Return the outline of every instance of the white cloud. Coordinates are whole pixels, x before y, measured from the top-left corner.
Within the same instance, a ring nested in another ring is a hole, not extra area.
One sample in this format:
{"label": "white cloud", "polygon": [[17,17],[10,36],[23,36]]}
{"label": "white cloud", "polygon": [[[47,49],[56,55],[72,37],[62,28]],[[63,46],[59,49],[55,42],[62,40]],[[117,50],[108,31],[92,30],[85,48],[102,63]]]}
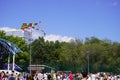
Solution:
{"label": "white cloud", "polygon": [[1,27],[0,30],[4,30],[5,32],[14,31],[23,31],[20,29],[7,27]]}
{"label": "white cloud", "polygon": [[57,40],[61,42],[70,42],[71,40],[75,40],[75,38],[66,36],[57,35],[51,34],[52,35],[47,35],[43,38],[45,38],[45,40],[52,41],[56,41]]}
{"label": "white cloud", "polygon": [[11,35],[23,37],[24,33],[25,32],[20,29],[16,28],[5,27],[1,27],[0,30],[1,30],[5,31],[6,35]]}
{"label": "white cloud", "polygon": [[[58,41],[63,42],[70,42],[71,40],[75,40],[75,38],[71,37],[58,35],[52,34],[48,35],[45,35],[44,38],[46,42],[47,40],[50,41],[54,41],[54,42],[58,40]],[[38,32],[33,32],[32,38],[35,39],[39,38],[37,37],[42,37],[44,35],[42,33]]]}
{"label": "white cloud", "polygon": [[[68,36],[61,36],[61,35],[50,34],[50,35],[48,34],[44,37],[45,41],[49,40],[48,41],[54,41],[55,42],[57,40],[61,42],[70,42],[71,40],[75,40],[75,38],[72,37],[68,37]],[[10,28],[10,27],[2,27],[2,28],[0,28],[0,30],[3,30],[8,33],[8,36],[9,34],[11,35],[10,32],[18,32],[17,34],[17,36],[22,36],[23,37],[24,36],[24,31],[22,31],[21,29]],[[32,33],[32,37],[33,39],[37,39],[39,37],[43,36],[43,33],[39,31],[37,32],[37,31],[35,31]],[[19,33],[20,30],[22,33]],[[16,34],[16,33],[15,33]],[[16,36],[16,35],[15,36]]]}

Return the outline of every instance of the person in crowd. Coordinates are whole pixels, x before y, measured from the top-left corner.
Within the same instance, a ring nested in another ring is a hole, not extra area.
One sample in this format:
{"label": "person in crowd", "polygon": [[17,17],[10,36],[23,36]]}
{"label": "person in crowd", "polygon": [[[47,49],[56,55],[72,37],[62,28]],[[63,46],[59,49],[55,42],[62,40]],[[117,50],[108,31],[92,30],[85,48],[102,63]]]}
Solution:
{"label": "person in crowd", "polygon": [[72,72],[70,72],[68,78],[70,79],[68,80],[73,80],[73,76]]}
{"label": "person in crowd", "polygon": [[82,80],[87,80],[88,76],[88,73],[86,72],[82,72]]}
{"label": "person in crowd", "polygon": [[15,78],[14,74],[11,74],[8,80],[15,80]]}
{"label": "person in crowd", "polygon": [[28,74],[26,78],[26,80],[33,80],[32,75],[30,74]]}
{"label": "person in crowd", "polygon": [[25,72],[22,72],[22,75],[20,76],[20,80],[26,80],[26,77]]}
{"label": "person in crowd", "polygon": [[19,73],[16,77],[16,80],[20,80],[20,75]]}
{"label": "person in crowd", "polygon": [[38,74],[39,73],[35,73],[33,77],[34,80],[38,80],[38,76],[37,78]]}
{"label": "person in crowd", "polygon": [[57,73],[56,76],[57,80],[61,80],[60,77],[60,73]]}
{"label": "person in crowd", "polygon": [[53,80],[56,80],[56,73],[54,72],[52,76],[53,78]]}
{"label": "person in crowd", "polygon": [[8,71],[6,73],[6,80],[8,80],[8,79],[10,75]]}
{"label": "person in crowd", "polygon": [[104,80],[108,80],[108,76],[109,75],[105,74]]}
{"label": "person in crowd", "polygon": [[89,73],[88,75],[88,79],[86,80],[92,80],[92,74]]}
{"label": "person in crowd", "polygon": [[44,80],[49,80],[47,78],[47,74],[45,73],[43,74],[44,78],[43,76]]}
{"label": "person in crowd", "polygon": [[5,72],[3,70],[0,74],[0,80],[5,80]]}
{"label": "person in crowd", "polygon": [[48,80],[52,80],[52,77],[50,73],[48,73],[48,77],[47,75]]}
{"label": "person in crowd", "polygon": [[43,79],[43,75],[41,71],[42,70],[38,71],[37,70],[38,75],[38,79],[41,80]]}

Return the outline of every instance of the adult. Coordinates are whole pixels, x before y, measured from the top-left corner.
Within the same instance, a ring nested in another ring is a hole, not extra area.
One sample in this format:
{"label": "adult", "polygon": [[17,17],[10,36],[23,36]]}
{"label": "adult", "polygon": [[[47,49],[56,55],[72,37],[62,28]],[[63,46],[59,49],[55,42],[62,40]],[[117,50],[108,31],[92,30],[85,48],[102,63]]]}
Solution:
{"label": "adult", "polygon": [[68,78],[70,79],[68,80],[73,80],[73,76],[72,72],[70,72]]}
{"label": "adult", "polygon": [[5,80],[5,72],[3,70],[0,74],[0,80]]}
{"label": "adult", "polygon": [[88,73],[86,72],[82,72],[82,80],[87,80],[88,76]]}

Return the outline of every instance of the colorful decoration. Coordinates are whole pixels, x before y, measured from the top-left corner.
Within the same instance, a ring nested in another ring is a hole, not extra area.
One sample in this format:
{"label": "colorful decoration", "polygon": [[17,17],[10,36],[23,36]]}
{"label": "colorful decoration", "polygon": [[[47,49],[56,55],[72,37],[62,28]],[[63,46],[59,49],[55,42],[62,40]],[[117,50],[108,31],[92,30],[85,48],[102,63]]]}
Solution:
{"label": "colorful decoration", "polygon": [[29,32],[33,32],[34,30],[38,30],[44,33],[44,37],[46,34],[42,28],[40,28],[39,24],[42,22],[37,22],[39,23],[23,23],[22,27],[20,28],[23,30]]}
{"label": "colorful decoration", "polygon": [[31,28],[39,24],[40,23],[23,23],[22,27],[21,28],[23,31],[25,28],[29,28],[30,27]]}

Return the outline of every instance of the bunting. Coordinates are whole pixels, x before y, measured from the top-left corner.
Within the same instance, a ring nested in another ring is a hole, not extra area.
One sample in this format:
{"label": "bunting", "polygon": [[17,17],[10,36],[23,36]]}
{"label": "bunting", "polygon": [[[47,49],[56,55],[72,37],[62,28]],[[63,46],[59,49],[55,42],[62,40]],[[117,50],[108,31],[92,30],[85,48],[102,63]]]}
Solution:
{"label": "bunting", "polygon": [[31,28],[39,24],[40,23],[23,23],[22,27],[21,28],[23,31],[25,28],[29,28],[30,27]]}
{"label": "bunting", "polygon": [[39,23],[23,23],[21,29],[28,32],[33,32],[34,30],[38,30],[42,32],[44,35],[45,37],[46,33],[44,31],[39,25],[41,22],[37,22]]}

